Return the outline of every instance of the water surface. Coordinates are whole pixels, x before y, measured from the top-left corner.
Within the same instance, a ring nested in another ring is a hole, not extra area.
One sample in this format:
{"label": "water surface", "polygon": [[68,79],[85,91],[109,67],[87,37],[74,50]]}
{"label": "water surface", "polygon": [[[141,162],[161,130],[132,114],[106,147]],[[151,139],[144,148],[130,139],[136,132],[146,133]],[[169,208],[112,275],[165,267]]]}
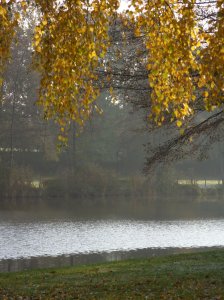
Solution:
{"label": "water surface", "polygon": [[[163,253],[169,253],[178,252],[184,249],[198,249],[216,247],[224,247],[224,223],[223,204],[219,205],[208,203],[200,210],[199,204],[197,204],[198,210],[188,208],[179,210],[182,215],[175,214],[171,215],[171,211],[172,205],[162,205],[160,211],[152,207],[148,211],[144,210],[145,214],[142,219],[133,215],[124,217],[118,214],[114,218],[115,214],[104,215],[96,215],[91,211],[87,211],[93,215],[82,217],[80,213],[73,215],[62,212],[55,214],[49,214],[44,210],[39,214],[35,214],[28,212],[0,211],[0,271],[18,270],[27,268],[68,265],[73,265],[79,262],[83,263],[112,260],[142,256],[146,257]],[[204,211],[208,214],[203,218],[199,215],[194,215],[197,211],[201,212]],[[162,210],[169,207],[169,210]],[[190,215],[190,219],[185,217]],[[178,207],[179,204],[172,207]],[[206,209],[214,207],[213,209]]]}
{"label": "water surface", "polygon": [[119,251],[120,250],[125,251],[148,248],[187,248],[224,246],[224,219],[217,220],[161,221],[112,220],[102,221],[47,221],[19,223],[9,222],[0,222],[0,259],[17,258],[39,256],[55,256],[65,254],[72,254]]}

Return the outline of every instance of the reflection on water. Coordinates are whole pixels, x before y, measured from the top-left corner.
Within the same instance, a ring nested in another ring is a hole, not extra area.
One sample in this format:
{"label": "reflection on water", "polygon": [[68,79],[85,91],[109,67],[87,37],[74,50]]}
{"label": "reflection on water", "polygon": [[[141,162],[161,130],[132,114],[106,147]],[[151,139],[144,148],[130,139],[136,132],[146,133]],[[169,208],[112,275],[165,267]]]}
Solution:
{"label": "reflection on water", "polygon": [[[213,203],[209,202],[199,203],[189,203],[185,204],[178,202],[169,203],[165,202],[152,204],[142,210],[139,204],[129,209],[133,214],[128,216],[128,209],[119,211],[115,208],[106,213],[102,210],[87,210],[84,218],[79,210],[73,211],[69,214],[65,212],[56,213],[43,210],[36,214],[30,212],[0,211],[0,271],[9,271],[43,267],[71,265],[82,263],[115,260],[132,257],[157,255],[173,249],[190,249],[204,247],[224,247],[224,206],[222,202]],[[122,215],[125,210],[127,214],[124,219]]]}
{"label": "reflection on water", "polygon": [[6,221],[0,222],[0,259],[37,257],[38,256],[53,256],[75,254],[83,254],[101,252],[124,251],[149,248],[178,248],[205,247],[224,246],[224,219],[216,220],[162,221],[111,220],[91,221],[65,221],[15,222]]}

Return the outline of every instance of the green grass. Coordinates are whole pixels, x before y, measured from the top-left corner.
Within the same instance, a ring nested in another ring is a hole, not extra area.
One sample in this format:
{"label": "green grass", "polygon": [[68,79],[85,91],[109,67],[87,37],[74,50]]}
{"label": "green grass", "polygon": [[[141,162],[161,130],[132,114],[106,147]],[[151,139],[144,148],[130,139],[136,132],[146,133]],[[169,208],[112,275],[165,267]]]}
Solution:
{"label": "green grass", "polygon": [[215,251],[191,254],[184,254],[140,260],[132,260],[75,267],[55,269],[37,270],[16,273],[0,274],[0,299],[27,299],[124,299],[204,299],[215,300],[224,299],[224,250],[217,250]]}

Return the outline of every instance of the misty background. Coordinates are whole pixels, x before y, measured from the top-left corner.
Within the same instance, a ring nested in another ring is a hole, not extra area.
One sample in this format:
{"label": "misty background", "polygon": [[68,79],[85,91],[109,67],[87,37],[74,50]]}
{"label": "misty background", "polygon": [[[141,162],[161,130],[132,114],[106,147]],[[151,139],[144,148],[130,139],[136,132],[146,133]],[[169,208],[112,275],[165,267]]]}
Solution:
{"label": "misty background", "polygon": [[202,149],[205,155],[200,161],[192,154],[183,160],[172,162],[166,165],[160,165],[155,169],[147,174],[143,174],[144,165],[146,161],[146,145],[150,142],[152,146],[163,144],[169,132],[162,128],[159,132],[146,130],[147,124],[142,111],[137,109],[129,102],[122,99],[114,101],[107,91],[102,92],[98,104],[100,111],[94,111],[83,129],[77,128],[75,122],[70,127],[68,147],[62,147],[58,152],[58,128],[53,121],[44,120],[41,108],[36,103],[38,96],[39,77],[32,67],[32,49],[31,44],[32,26],[18,28],[17,38],[12,47],[12,57],[7,67],[1,92],[0,121],[1,130],[0,135],[0,207],[15,208],[43,204],[51,206],[90,205],[101,204],[118,205],[123,202],[128,203],[154,203],[153,199],[158,198],[169,199],[173,197],[207,198],[211,196],[221,199],[223,195],[224,163],[223,161],[224,145],[221,141],[215,143],[207,149]]}

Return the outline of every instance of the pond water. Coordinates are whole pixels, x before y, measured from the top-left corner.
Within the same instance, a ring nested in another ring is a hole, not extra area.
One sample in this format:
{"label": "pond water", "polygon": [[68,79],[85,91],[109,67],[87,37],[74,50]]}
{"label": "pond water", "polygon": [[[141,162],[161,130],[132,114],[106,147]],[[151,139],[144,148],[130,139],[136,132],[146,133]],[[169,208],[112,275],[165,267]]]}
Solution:
{"label": "pond water", "polygon": [[211,247],[224,247],[224,217],[180,219],[142,219],[131,217],[122,218],[102,217],[88,218],[65,216],[44,216],[44,212],[38,216],[27,213],[3,212],[0,212],[0,272],[5,271],[13,271],[32,268],[53,266],[70,265],[81,263],[114,260],[125,258],[140,257],[145,257],[167,253],[180,252],[181,250],[200,249]]}
{"label": "pond water", "polygon": [[224,246],[224,220],[206,220],[184,221],[146,221],[124,220],[108,220],[106,221],[91,221],[47,222],[18,223],[4,222],[0,223],[0,259],[17,258],[39,256],[55,256],[63,254],[73,254],[103,252],[108,252],[121,250],[125,251],[148,248],[180,248],[203,247]]}

